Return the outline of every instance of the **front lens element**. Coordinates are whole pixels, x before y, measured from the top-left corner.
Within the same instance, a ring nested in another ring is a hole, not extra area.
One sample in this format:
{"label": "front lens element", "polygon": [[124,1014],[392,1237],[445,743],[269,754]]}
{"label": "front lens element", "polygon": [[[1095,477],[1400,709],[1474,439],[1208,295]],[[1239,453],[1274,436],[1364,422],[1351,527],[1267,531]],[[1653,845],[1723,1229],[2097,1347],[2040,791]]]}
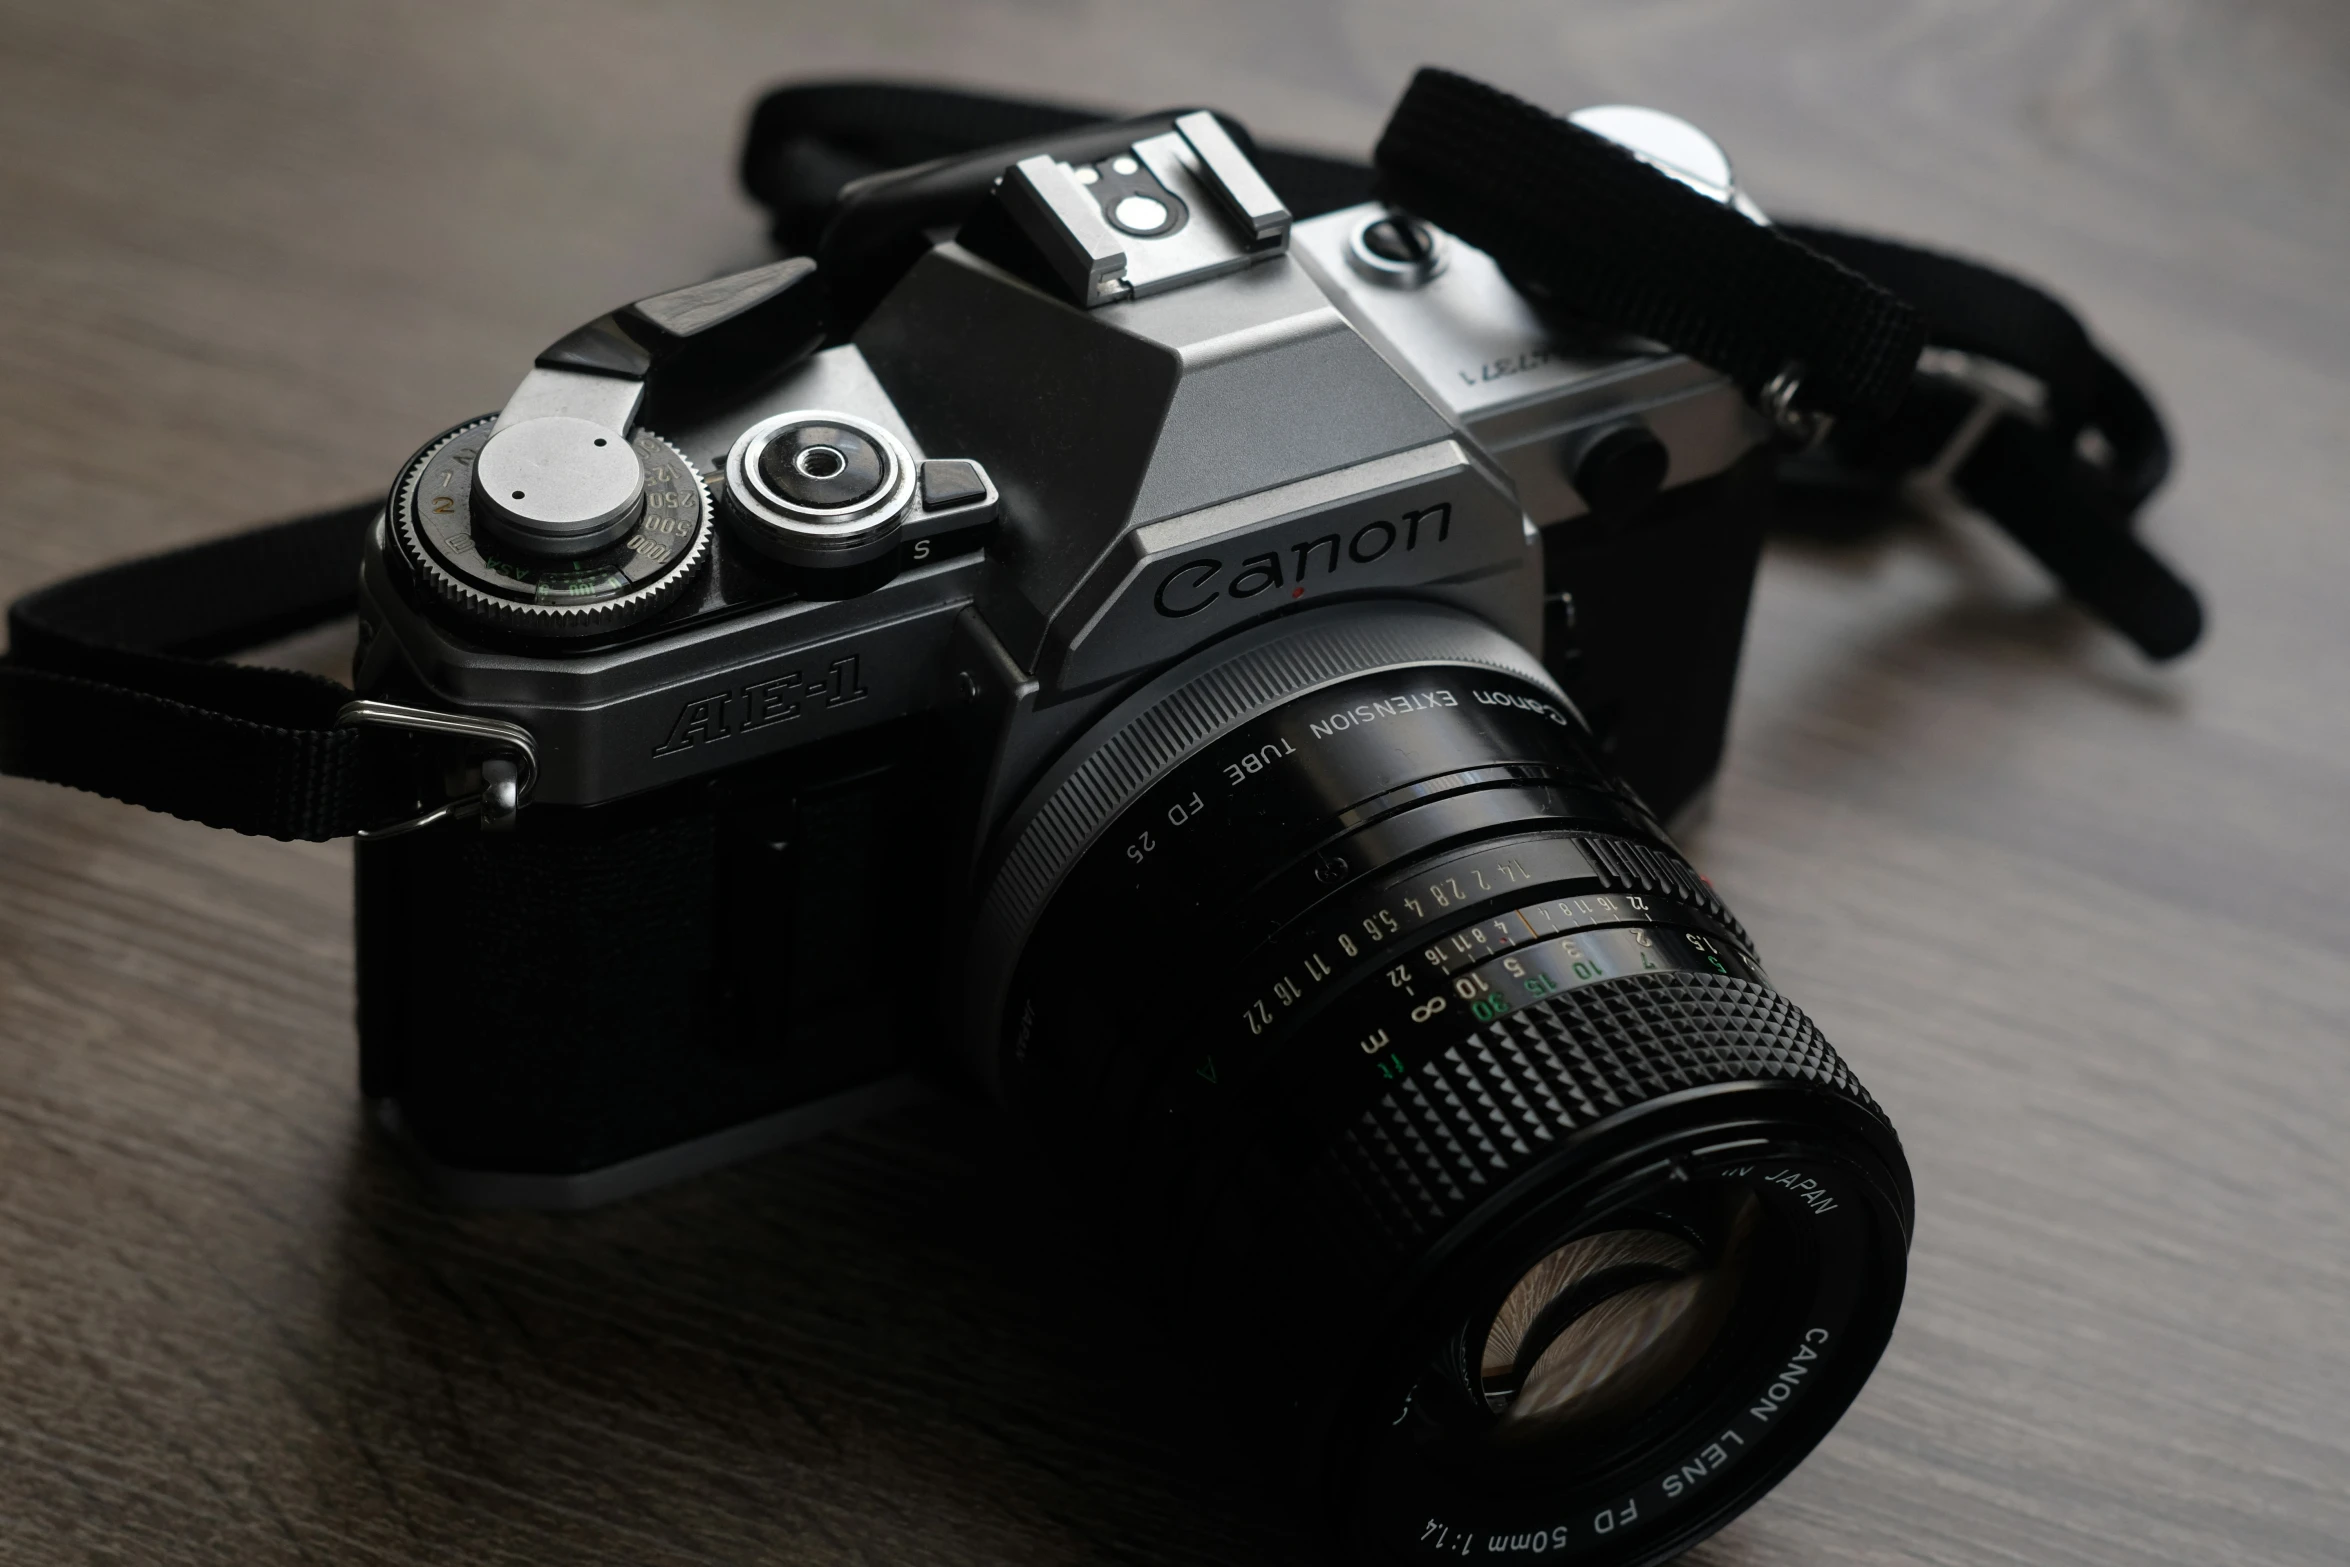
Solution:
{"label": "front lens element", "polygon": [[1498,1418],[1495,1439],[1517,1447],[1546,1440],[1587,1441],[1638,1418],[1678,1387],[1714,1344],[1739,1296],[1761,1206],[1750,1192],[1732,1194],[1724,1234],[1713,1256],[1686,1232],[1628,1227],[1581,1236],[1552,1251],[1518,1279],[1486,1332],[1479,1365],[1480,1392]]}

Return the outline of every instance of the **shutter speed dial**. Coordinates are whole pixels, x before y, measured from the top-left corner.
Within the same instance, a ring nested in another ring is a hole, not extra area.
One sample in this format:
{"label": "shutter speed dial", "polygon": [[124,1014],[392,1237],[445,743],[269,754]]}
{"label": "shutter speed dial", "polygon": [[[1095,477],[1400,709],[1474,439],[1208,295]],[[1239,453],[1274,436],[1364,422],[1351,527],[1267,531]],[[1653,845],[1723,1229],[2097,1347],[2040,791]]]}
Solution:
{"label": "shutter speed dial", "polygon": [[474,466],[473,513],[477,523],[504,542],[536,555],[572,559],[596,553],[631,534],[645,506],[645,470],[631,444],[613,429],[580,417],[542,416],[500,426],[483,447]]}
{"label": "shutter speed dial", "polygon": [[413,462],[398,495],[396,534],[401,557],[427,592],[474,623],[540,637],[582,637],[602,634],[643,618],[665,605],[697,574],[709,554],[710,516],[701,478],[683,452],[648,430],[627,438],[587,420],[544,416],[497,429],[489,418],[461,427],[433,444]]}

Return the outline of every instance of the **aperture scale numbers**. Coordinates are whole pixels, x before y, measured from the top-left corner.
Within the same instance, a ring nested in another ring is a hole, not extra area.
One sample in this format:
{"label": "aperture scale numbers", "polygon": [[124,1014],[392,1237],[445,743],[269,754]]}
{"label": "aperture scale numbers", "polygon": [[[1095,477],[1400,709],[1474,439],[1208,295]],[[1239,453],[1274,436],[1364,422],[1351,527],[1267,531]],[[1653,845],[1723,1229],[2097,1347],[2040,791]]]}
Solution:
{"label": "aperture scale numbers", "polygon": [[[1464,1033],[1581,987],[1648,972],[1713,974],[1767,985],[1759,966],[1725,936],[1674,924],[1650,923],[1645,900],[1613,894],[1555,899],[1498,917],[1521,925],[1506,951],[1489,932],[1487,946],[1456,947],[1450,934],[1418,952],[1397,956],[1380,978],[1346,993],[1316,1030],[1343,1059],[1318,1058],[1341,1074],[1335,1079],[1303,1058],[1286,1067],[1269,1037],[1245,1038],[1196,1059],[1165,1108],[1176,1110],[1183,1101],[1205,1108],[1204,1094],[1220,1099],[1269,1069],[1321,1095],[1356,1073],[1367,1088],[1394,1083]],[[1541,908],[1556,922],[1585,921],[1570,933],[1551,935],[1535,931]],[[1271,1008],[1251,1008],[1261,1035],[1271,1035],[1273,1022],[1293,1023]],[[1689,914],[1677,907],[1664,912],[1685,923]],[[1318,961],[1299,973],[1321,974]]]}
{"label": "aperture scale numbers", "polygon": [[[1438,867],[1438,873],[1390,894],[1381,905],[1361,913],[1353,926],[1327,935],[1239,1010],[1238,1021],[1250,1038],[1260,1037],[1301,1002],[1372,955],[1386,963],[1389,986],[1412,994],[1484,959],[1554,935],[1602,926],[1646,922],[1667,914],[1679,921],[1687,916],[1677,904],[1660,909],[1644,894],[1596,893],[1558,897],[1504,911],[1444,934],[1410,958],[1395,962],[1391,956],[1411,932],[1465,905],[1486,901],[1514,886],[1531,886],[1538,877],[1516,853]],[[1759,977],[1759,969],[1727,939],[1700,937],[1706,944],[1703,960],[1721,972]],[[1559,880],[1555,870],[1539,879]]]}
{"label": "aperture scale numbers", "polygon": [[[1239,1020],[1252,1038],[1260,1035],[1330,978],[1351,971],[1357,962],[1372,955],[1384,960],[1432,918],[1514,887],[1532,887],[1539,875],[1515,852],[1501,852],[1439,865],[1426,879],[1392,891],[1380,905],[1360,912],[1352,925],[1320,937],[1299,963],[1272,981],[1271,986],[1243,1006]],[[1595,913],[1608,921],[1644,917],[1644,909],[1626,913],[1619,898],[1604,895],[1583,901],[1606,905]]]}
{"label": "aperture scale numbers", "polygon": [[1644,972],[1709,972],[1760,983],[1761,973],[1727,942],[1676,926],[1631,924],[1599,927],[1537,941],[1470,966],[1435,967],[1435,973],[1410,977],[1439,981],[1420,988],[1400,973],[1409,963],[1388,971],[1392,996],[1387,1011],[1401,1021],[1382,1021],[1357,1036],[1357,1050],[1385,1082],[1404,1076],[1406,1031],[1448,1017],[1486,1024],[1548,997],[1586,985]]}
{"label": "aperture scale numbers", "polygon": [[[1346,1056],[1388,1083],[1397,1080],[1428,1048],[1424,1041],[1483,1024],[1563,991],[1621,976],[1662,969],[1718,974],[1768,984],[1760,965],[1725,932],[1685,905],[1621,891],[1561,895],[1491,913],[1471,924],[1447,929],[1444,918],[1514,887],[1534,888],[1597,877],[1583,853],[1568,839],[1547,838],[1489,847],[1425,869],[1420,876],[1348,911],[1345,925],[1315,931],[1310,947],[1228,1016],[1234,1023],[1230,1036],[1219,1031],[1170,1086],[1181,1100],[1205,1093],[1221,1099],[1276,1061],[1275,1035],[1287,1036],[1328,997],[1341,1007],[1329,1037],[1347,1041]],[[1344,985],[1374,964],[1380,972],[1350,992]]]}

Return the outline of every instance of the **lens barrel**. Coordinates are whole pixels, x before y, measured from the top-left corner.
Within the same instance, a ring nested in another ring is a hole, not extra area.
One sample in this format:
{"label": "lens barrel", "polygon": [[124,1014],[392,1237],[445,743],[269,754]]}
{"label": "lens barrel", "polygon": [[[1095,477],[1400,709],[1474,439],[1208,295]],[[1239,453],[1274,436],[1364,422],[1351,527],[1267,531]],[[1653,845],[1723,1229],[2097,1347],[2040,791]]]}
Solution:
{"label": "lens barrel", "polygon": [[1813,1024],[1772,988],[1746,934],[1637,798],[1599,763],[1583,725],[1531,655],[1480,621],[1426,604],[1329,607],[1261,627],[1197,655],[1097,723],[1011,819],[976,928],[973,999],[983,1070],[1094,1183],[1122,1193],[1120,1219],[1178,1318],[1218,1334],[1252,1427],[1276,1416],[1355,1559],[1411,1561],[1474,1556],[1618,1563],[1660,1560],[1718,1528],[1783,1476],[1843,1413],[1883,1350],[1901,1297],[1913,1197],[1893,1129]]}

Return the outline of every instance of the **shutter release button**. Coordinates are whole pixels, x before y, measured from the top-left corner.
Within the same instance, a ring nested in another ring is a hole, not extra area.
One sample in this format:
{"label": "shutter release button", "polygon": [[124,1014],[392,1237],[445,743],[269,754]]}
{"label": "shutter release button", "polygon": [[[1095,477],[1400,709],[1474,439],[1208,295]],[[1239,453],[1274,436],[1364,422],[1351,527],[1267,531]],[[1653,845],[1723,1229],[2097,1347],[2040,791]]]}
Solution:
{"label": "shutter release button", "polygon": [[777,432],[761,450],[756,469],[762,486],[779,499],[815,511],[854,506],[870,498],[890,479],[893,464],[867,435],[842,425],[810,421]]}

